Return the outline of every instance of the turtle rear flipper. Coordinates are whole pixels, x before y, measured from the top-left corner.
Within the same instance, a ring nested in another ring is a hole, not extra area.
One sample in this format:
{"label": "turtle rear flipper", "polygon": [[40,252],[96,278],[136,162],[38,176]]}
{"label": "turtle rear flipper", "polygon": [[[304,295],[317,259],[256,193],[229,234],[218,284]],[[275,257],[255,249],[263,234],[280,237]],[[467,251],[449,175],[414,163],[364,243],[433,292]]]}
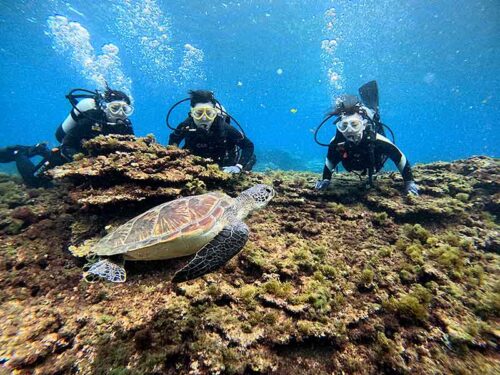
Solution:
{"label": "turtle rear flipper", "polygon": [[86,271],[85,279],[87,279],[88,274],[94,275],[107,280],[111,282],[120,283],[126,281],[126,273],[125,269],[121,266],[110,261],[106,259],[91,265],[87,272]]}
{"label": "turtle rear flipper", "polygon": [[174,282],[182,282],[196,278],[213,271],[217,269],[226,263],[240,251],[244,246],[248,239],[249,229],[245,223],[239,221],[234,224],[224,227],[218,235],[210,242],[201,249],[189,263],[175,274],[172,280]]}

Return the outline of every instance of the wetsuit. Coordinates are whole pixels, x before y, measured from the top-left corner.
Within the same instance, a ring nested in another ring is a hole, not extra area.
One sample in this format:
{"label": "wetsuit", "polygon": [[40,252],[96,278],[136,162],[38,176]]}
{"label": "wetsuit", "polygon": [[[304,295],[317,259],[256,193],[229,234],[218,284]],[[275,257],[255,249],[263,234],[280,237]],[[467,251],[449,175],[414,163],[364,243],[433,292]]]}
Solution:
{"label": "wetsuit", "polygon": [[[231,125],[228,124],[222,117],[218,116],[208,131],[200,128],[196,125],[191,117],[189,117],[177,127],[175,131],[170,135],[168,145],[178,145],[184,140],[185,142],[183,148],[189,150],[195,155],[213,159],[220,167],[231,166],[240,164],[243,170],[250,171],[256,161],[254,153],[254,144]],[[238,151],[238,147],[241,151],[241,156]]]}
{"label": "wetsuit", "polygon": [[[124,120],[118,120],[116,124],[109,124],[105,114],[101,109],[91,109],[79,115],[76,119],[76,125],[67,131],[63,136],[59,137],[61,142],[61,154],[70,161],[75,154],[83,152],[82,143],[83,141],[88,140],[100,135],[121,134],[123,135],[134,134],[131,122],[128,118]],[[56,137],[59,135],[57,132]]]}
{"label": "wetsuit", "polygon": [[[42,176],[42,171],[58,166],[70,161],[76,153],[83,152],[82,142],[100,135],[119,134],[134,134],[131,123],[129,119],[122,120],[118,120],[116,124],[109,124],[104,111],[97,109],[90,109],[76,115],[73,109],[70,115],[73,120],[73,125],[65,130],[62,123],[58,128],[56,132],[56,137],[61,143],[61,147],[49,150],[45,144],[39,144],[35,146],[25,146],[17,145],[0,148],[0,163],[16,162],[17,168],[25,183],[29,186],[33,187],[50,186],[50,182]],[[40,156],[44,159],[36,165],[29,159],[35,156]]]}
{"label": "wetsuit", "polygon": [[[51,153],[47,148],[45,144],[40,144],[35,146],[28,146],[16,145],[0,148],[0,163],[4,163],[15,162],[19,173],[23,179],[24,183],[28,186],[33,187],[46,187],[50,185],[50,182],[43,178],[37,175],[37,173],[45,162],[52,159]],[[35,156],[40,156],[44,159],[36,167],[30,158]]]}
{"label": "wetsuit", "polygon": [[[330,180],[334,170],[341,161],[344,168],[348,171],[366,171],[372,163],[371,161],[369,141],[367,138],[367,132],[365,131],[362,139],[359,144],[347,141],[345,137],[338,130],[336,134],[329,145],[323,173],[323,179]],[[374,153],[373,162],[374,172],[378,172],[383,166],[386,159],[390,158],[394,163],[400,172],[405,182],[413,180],[410,164],[403,153],[387,138],[377,133],[374,141]]]}

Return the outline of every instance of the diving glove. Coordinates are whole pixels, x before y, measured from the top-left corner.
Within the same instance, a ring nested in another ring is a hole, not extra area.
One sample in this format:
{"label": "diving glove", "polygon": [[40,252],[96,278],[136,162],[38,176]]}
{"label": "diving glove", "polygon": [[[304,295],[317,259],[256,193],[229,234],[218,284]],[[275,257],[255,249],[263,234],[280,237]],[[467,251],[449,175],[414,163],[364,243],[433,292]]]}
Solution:
{"label": "diving glove", "polygon": [[238,163],[237,165],[231,166],[223,167],[223,172],[229,173],[232,174],[237,174],[241,172],[242,168]]}
{"label": "diving glove", "polygon": [[419,196],[419,189],[418,187],[414,181],[406,181],[405,184],[405,193],[408,194],[416,196]]}
{"label": "diving glove", "polygon": [[321,191],[327,190],[329,186],[331,181],[327,179],[323,179],[325,180],[318,180],[315,185],[315,189]]}

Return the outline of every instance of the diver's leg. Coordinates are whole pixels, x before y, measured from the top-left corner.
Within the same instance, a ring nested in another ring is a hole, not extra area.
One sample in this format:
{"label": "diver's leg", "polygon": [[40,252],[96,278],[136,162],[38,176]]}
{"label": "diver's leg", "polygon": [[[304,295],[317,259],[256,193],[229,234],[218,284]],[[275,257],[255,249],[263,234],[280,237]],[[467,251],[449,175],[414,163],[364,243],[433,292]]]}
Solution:
{"label": "diver's leg", "polygon": [[43,185],[43,181],[35,175],[36,170],[35,166],[31,160],[27,156],[22,154],[21,155],[17,154],[15,160],[18,171],[26,185],[30,187],[39,187]]}
{"label": "diver's leg", "polygon": [[27,154],[30,148],[29,146],[13,145],[14,146],[9,146],[0,148],[0,163],[6,163],[13,162],[15,161],[18,154]]}
{"label": "diver's leg", "polygon": [[0,149],[0,163],[7,163],[15,161],[15,158],[13,150],[12,150],[8,147],[3,147],[1,148]]}
{"label": "diver's leg", "polygon": [[33,146],[15,145],[0,148],[0,163],[5,163],[14,162],[19,155],[23,155],[28,157],[39,156],[46,158],[50,155],[50,151],[48,148],[46,143],[39,143]]}

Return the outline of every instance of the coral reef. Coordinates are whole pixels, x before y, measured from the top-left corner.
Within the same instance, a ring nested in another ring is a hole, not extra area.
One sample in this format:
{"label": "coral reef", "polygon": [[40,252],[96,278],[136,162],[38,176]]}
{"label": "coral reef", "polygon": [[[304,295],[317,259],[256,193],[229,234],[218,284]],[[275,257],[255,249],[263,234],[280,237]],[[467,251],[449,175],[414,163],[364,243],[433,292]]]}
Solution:
{"label": "coral reef", "polygon": [[[402,196],[402,180],[394,173],[380,174],[375,189],[367,190],[355,175],[337,175],[329,191],[318,193],[311,189],[318,176],[312,173],[284,172],[251,173],[232,180],[203,160],[195,158],[177,149],[167,149],[143,139],[138,142],[119,137],[87,144],[92,156],[53,171],[54,178],[68,181],[49,190],[23,188],[17,181],[1,176],[0,185],[7,184],[0,202],[0,240],[0,370],[20,374],[205,374],[209,373],[390,374],[428,373],[491,374],[499,372],[500,255],[498,250],[500,161],[484,157],[418,166],[414,169],[423,195],[417,198]],[[273,184],[278,194],[268,207],[249,218],[250,240],[241,252],[219,271],[177,286],[169,281],[185,259],[156,262],[127,262],[128,281],[124,284],[82,282],[82,262],[65,251],[70,246],[85,246],[161,199],[223,187],[230,196],[257,182]],[[15,219],[23,222],[17,230],[6,229]],[[119,191],[129,196],[112,201]],[[162,193],[161,189],[177,189],[175,193]],[[86,209],[86,205],[99,207],[99,211]],[[91,185],[95,193],[86,195]]]}
{"label": "coral reef", "polygon": [[53,179],[65,181],[70,183],[70,195],[74,201],[83,206],[114,207],[145,201],[157,201],[174,198],[181,195],[202,193],[208,189],[220,186],[230,179],[228,175],[220,171],[217,165],[211,164],[210,159],[205,159],[191,155],[187,151],[172,147],[165,147],[157,143],[152,135],[141,139],[133,136],[110,135],[97,137],[85,142],[84,147],[91,157],[77,157],[75,162],[60,166],[48,172]]}

